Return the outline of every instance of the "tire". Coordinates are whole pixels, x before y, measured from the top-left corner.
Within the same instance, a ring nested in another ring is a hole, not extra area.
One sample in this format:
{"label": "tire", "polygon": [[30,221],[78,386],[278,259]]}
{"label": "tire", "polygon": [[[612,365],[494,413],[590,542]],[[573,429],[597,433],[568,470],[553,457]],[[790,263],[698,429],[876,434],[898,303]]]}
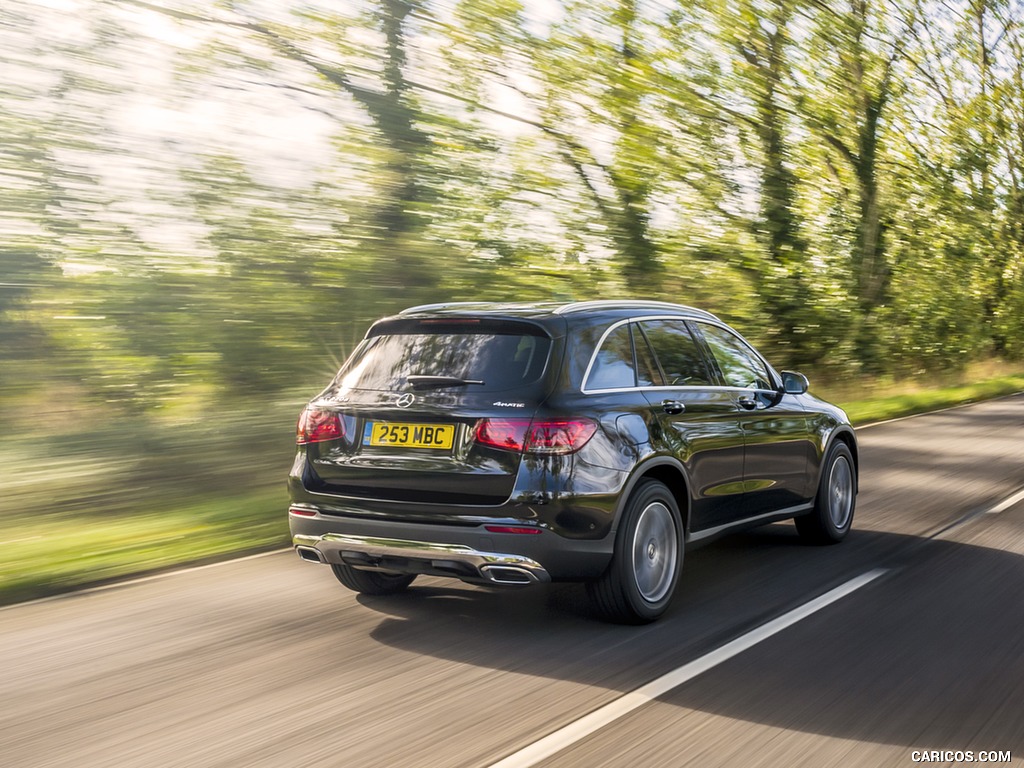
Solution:
{"label": "tire", "polygon": [[344,564],[332,564],[331,568],[340,583],[352,590],[365,595],[378,596],[391,595],[405,590],[415,578],[416,574],[392,574],[381,572],[357,569]]}
{"label": "tire", "polygon": [[681,517],[674,497],[665,485],[654,479],[639,483],[628,500],[619,526],[612,562],[601,577],[587,584],[587,590],[596,612],[604,619],[615,623],[640,624],[652,622],[661,616],[670,604],[678,581],[684,554]]}
{"label": "tire", "polygon": [[830,448],[825,461],[813,510],[809,514],[795,518],[797,531],[803,540],[812,544],[834,544],[843,540],[851,528],[856,504],[857,484],[855,465],[851,451],[845,443],[837,441]]}

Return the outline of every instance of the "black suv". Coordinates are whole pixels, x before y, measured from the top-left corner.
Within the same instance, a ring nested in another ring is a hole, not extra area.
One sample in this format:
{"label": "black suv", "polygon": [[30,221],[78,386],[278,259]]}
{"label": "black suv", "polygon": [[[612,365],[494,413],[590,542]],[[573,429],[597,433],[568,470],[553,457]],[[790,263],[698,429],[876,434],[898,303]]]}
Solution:
{"label": "black suv", "polygon": [[554,580],[585,580],[596,609],[611,621],[653,621],[666,610],[678,581],[685,545],[739,528],[794,517],[801,537],[816,543],[840,542],[851,526],[857,490],[857,443],[844,412],[807,394],[807,379],[798,373],[778,373],[739,335],[708,312],[673,304],[645,301],[595,301],[564,304],[459,303],[415,307],[376,322],[333,380],[303,411],[297,427],[298,452],[290,475],[290,523],[295,549],[304,560],[328,564],[345,587],[377,596],[403,590],[419,573],[490,585],[521,586]]}

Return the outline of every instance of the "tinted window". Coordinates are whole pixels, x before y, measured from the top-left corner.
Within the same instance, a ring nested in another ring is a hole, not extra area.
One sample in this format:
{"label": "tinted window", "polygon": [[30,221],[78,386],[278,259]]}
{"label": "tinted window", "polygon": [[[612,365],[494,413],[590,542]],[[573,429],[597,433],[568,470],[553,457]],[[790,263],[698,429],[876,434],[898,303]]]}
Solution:
{"label": "tinted window", "polygon": [[701,323],[699,326],[715,358],[728,386],[769,390],[774,389],[771,383],[771,378],[765,365],[750,347],[734,334],[719,327]]}
{"label": "tinted window", "polygon": [[712,381],[708,371],[702,354],[684,321],[668,320],[655,321],[644,321],[640,325],[652,348],[668,385],[688,386],[711,385]]}
{"label": "tinted window", "polygon": [[531,334],[487,333],[482,326],[479,332],[418,332],[375,335],[367,339],[346,363],[335,380],[333,387],[336,391],[348,389],[398,391],[407,389],[409,375],[449,376],[485,382],[466,386],[466,391],[475,393],[507,390],[535,383],[543,374],[551,344],[550,338]]}
{"label": "tinted window", "polygon": [[623,324],[611,332],[605,339],[600,349],[594,358],[590,372],[586,382],[586,388],[591,390],[636,387],[636,380],[629,324]]}

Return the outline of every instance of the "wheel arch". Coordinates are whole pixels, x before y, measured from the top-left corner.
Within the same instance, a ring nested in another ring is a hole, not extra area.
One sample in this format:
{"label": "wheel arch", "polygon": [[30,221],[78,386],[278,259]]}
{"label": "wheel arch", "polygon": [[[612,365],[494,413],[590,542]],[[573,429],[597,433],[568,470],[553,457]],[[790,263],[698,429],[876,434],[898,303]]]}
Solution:
{"label": "wheel arch", "polygon": [[683,465],[675,459],[667,456],[660,456],[652,458],[638,466],[624,487],[617,505],[611,533],[613,537],[617,533],[624,509],[635,488],[642,482],[649,479],[657,480],[667,487],[675,500],[682,519],[684,541],[689,536],[691,503],[690,494],[690,484]]}
{"label": "wheel arch", "polygon": [[849,449],[853,458],[854,480],[859,489],[859,454],[856,437],[851,427],[842,426],[835,429],[829,436],[824,446],[818,468],[815,489],[821,483],[821,475],[825,467],[825,460],[835,443],[842,442]]}

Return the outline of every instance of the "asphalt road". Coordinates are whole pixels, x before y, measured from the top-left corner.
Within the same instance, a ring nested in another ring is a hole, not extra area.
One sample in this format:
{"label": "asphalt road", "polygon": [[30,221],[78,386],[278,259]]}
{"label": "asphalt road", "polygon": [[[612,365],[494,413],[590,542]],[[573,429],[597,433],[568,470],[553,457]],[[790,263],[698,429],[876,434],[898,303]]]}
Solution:
{"label": "asphalt road", "polygon": [[776,524],[688,552],[679,594],[665,618],[645,628],[610,626],[589,618],[582,588],[571,584],[502,593],[423,577],[405,595],[383,599],[359,598],[336,583],[328,570],[283,552],[0,611],[0,766],[142,767],[269,766],[490,766],[577,720],[682,666],[701,658],[853,578],[880,568],[885,574],[841,599],[562,748],[538,763],[547,766],[910,766],[917,751],[1011,752],[1013,765],[1024,765],[1024,502],[986,513],[1024,486],[1024,397],[1015,397],[861,430],[862,478],[855,529],[841,546],[821,548],[800,545],[791,524]]}

